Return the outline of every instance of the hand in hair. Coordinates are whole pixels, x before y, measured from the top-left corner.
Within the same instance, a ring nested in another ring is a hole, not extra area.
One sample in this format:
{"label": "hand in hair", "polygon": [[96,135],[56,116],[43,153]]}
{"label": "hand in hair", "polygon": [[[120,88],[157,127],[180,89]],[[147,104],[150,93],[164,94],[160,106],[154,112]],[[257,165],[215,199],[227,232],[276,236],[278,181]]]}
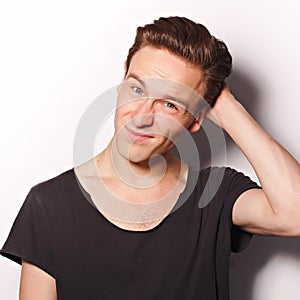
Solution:
{"label": "hand in hair", "polygon": [[223,122],[221,118],[222,115],[222,111],[229,106],[231,102],[236,102],[235,98],[231,92],[228,85],[225,83],[223,88],[220,93],[214,105],[211,109],[207,111],[206,116],[206,117],[222,128],[223,128]]}

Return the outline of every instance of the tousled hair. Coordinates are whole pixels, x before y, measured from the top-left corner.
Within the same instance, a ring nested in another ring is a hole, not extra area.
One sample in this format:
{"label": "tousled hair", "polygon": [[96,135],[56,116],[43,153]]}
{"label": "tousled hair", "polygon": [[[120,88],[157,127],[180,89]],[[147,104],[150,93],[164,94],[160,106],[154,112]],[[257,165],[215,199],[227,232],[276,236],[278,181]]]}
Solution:
{"label": "tousled hair", "polygon": [[204,95],[202,95],[209,105],[213,106],[218,96],[224,85],[224,80],[230,75],[232,68],[232,58],[224,42],[211,35],[205,26],[196,23],[184,17],[179,17],[162,17],[150,24],[137,28],[135,40],[133,45],[129,50],[126,62],[126,70],[128,71],[133,55],[143,47],[150,46],[160,49],[164,49],[191,64],[198,67],[203,73]]}

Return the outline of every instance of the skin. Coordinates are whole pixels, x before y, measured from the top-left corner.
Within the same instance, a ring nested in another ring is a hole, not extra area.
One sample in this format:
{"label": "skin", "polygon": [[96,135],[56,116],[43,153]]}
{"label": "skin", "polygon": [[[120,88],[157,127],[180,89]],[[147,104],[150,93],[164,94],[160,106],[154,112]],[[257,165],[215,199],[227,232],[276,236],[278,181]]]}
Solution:
{"label": "skin", "polygon": [[262,190],[255,189],[244,192],[237,200],[233,208],[233,223],[239,226],[244,230],[252,233],[266,235],[291,236],[300,236],[300,165],[285,148],[259,126],[246,110],[234,97],[227,86],[222,92],[213,109],[208,115],[213,121],[224,129],[232,138],[245,155],[252,166],[262,186]]}
{"label": "skin", "polygon": [[47,300],[57,300],[56,286],[55,279],[44,271],[34,265],[24,261],[22,263],[22,267],[20,283],[19,298],[21,300],[42,300],[40,299]]}
{"label": "skin", "polygon": [[[132,167],[140,172],[143,161],[147,170],[147,164],[149,157],[155,154],[163,154],[167,159],[172,157],[167,155],[174,146],[167,137],[170,136],[175,136],[182,130],[176,126],[175,122],[186,128],[191,132],[199,130],[201,122],[201,116],[199,121],[190,113],[176,110],[172,105],[175,105],[179,110],[179,104],[174,101],[169,101],[168,99],[156,100],[161,95],[165,95],[163,87],[157,87],[160,81],[154,81],[150,78],[159,78],[163,84],[170,86],[170,80],[177,82],[187,87],[186,91],[178,86],[173,85],[173,95],[180,93],[188,94],[188,88],[192,90],[199,90],[202,82],[202,74],[198,68],[190,67],[183,61],[163,50],[159,50],[148,47],[144,47],[133,56],[129,69],[122,83],[130,81],[133,87],[135,86],[143,92],[152,84],[156,87],[155,99],[151,99],[154,93],[150,93],[150,98],[145,97],[145,101],[142,95],[138,97],[138,101],[128,101],[123,105],[127,97],[119,93],[119,105],[116,112],[115,123],[115,132],[121,131],[123,127],[130,128],[133,133],[148,132],[154,127],[162,135],[153,134],[154,138],[135,143],[130,140],[132,154],[127,155],[122,152],[122,149],[128,149],[124,142],[118,150],[121,156],[132,163]],[[135,78],[143,79],[145,83],[146,87],[140,85]],[[184,103],[189,104],[188,96],[181,98]],[[175,121],[168,126],[164,123]],[[156,120],[156,116],[161,116],[160,120]],[[191,105],[192,107],[196,105],[196,100]],[[107,150],[111,151],[111,143]],[[163,128],[169,128],[163,132]],[[189,107],[189,111],[194,110]],[[166,80],[165,84],[162,80]]]}
{"label": "skin", "polygon": [[[234,204],[232,217],[234,223],[250,233],[286,236],[300,236],[300,167],[297,161],[277,142],[257,124],[244,108],[234,97],[230,92],[229,88],[225,87],[221,93],[213,109],[205,115],[225,130],[232,138],[247,158],[254,169],[262,186],[262,190],[252,189],[242,193]],[[115,126],[116,132],[113,140],[117,139],[116,135],[125,125],[130,124],[137,142],[130,142],[133,146],[130,151],[124,152],[118,146],[116,153],[119,163],[126,161],[135,172],[140,175],[147,175],[150,171],[148,158],[154,154],[162,154],[169,165],[161,184],[147,191],[149,195],[153,194],[159,197],[165,192],[163,186],[171,187],[178,179],[181,165],[174,158],[170,152],[173,146],[167,138],[155,134],[149,138],[139,134],[143,130],[152,126],[154,122],[153,116],[149,117],[149,113],[163,115],[177,122],[192,132],[199,130],[203,117],[203,110],[196,117],[191,114],[179,114],[165,109],[166,103],[162,102],[157,103],[144,101],[127,104],[119,107],[116,113]],[[145,47],[134,55],[129,69],[124,77],[124,81],[128,80],[133,75],[141,78],[148,77],[171,79],[195,90],[203,95],[203,87],[201,83],[203,79],[201,71],[197,67],[192,67],[182,60],[172,55],[166,51]],[[20,299],[43,299],[48,300],[56,299],[55,279],[40,269],[23,261],[20,289]],[[120,194],[130,195],[133,201],[137,201],[134,195],[140,191],[121,182],[116,175],[110,158],[112,143],[97,157],[97,161],[105,171],[104,179],[113,188],[120,186],[119,190]],[[120,136],[119,146],[126,145],[133,134]],[[173,135],[177,132],[168,132]]]}

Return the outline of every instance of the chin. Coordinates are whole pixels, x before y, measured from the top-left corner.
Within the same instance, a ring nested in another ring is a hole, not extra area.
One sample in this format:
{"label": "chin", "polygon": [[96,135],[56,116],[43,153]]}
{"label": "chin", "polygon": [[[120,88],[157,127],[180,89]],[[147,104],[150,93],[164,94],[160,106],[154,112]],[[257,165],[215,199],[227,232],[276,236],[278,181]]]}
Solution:
{"label": "chin", "polygon": [[128,160],[128,162],[136,164],[148,164],[149,160],[150,160],[151,156],[145,155],[145,153],[120,153],[120,154],[124,159]]}

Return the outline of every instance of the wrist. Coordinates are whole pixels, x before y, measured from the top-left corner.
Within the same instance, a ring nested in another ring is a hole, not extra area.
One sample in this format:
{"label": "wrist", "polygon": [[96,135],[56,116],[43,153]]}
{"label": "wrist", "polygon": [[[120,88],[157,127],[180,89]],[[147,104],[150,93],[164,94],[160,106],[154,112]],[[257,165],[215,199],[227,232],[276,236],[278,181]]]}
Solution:
{"label": "wrist", "polygon": [[211,111],[212,116],[213,114],[214,122],[216,123],[225,130],[228,123],[229,122],[233,121],[235,114],[240,112],[243,110],[243,106],[238,102],[232,94],[229,93],[225,95],[221,95],[217,100]]}

